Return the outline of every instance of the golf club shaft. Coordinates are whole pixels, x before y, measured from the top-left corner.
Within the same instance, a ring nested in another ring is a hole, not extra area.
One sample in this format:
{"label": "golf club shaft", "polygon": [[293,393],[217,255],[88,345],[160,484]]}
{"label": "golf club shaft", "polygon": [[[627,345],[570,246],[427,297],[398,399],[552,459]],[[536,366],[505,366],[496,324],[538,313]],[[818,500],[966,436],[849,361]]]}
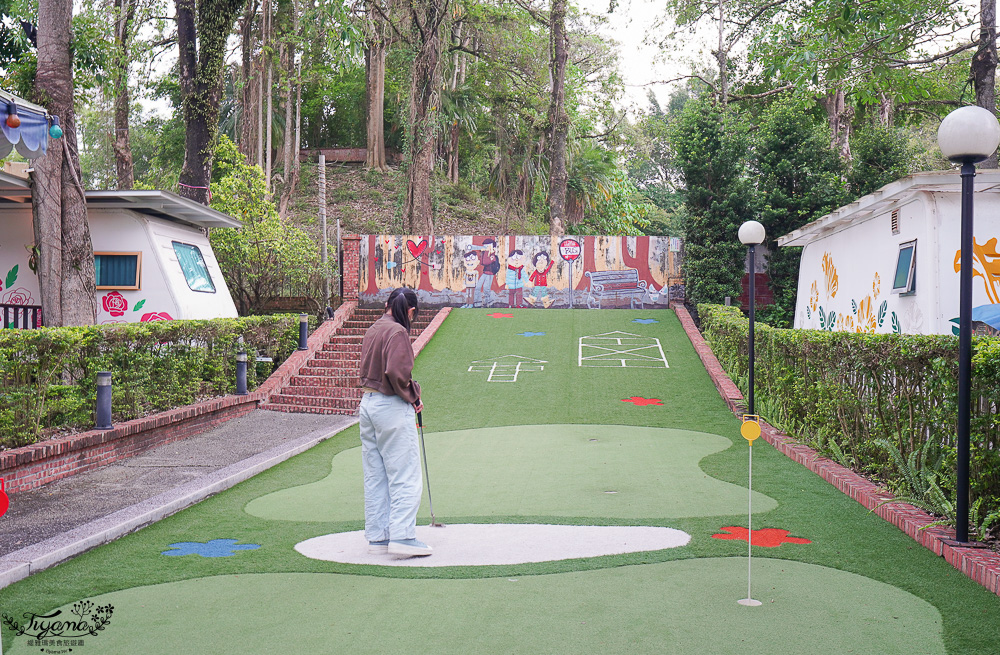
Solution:
{"label": "golf club shaft", "polygon": [[424,440],[422,418],[422,412],[417,412],[417,421],[419,429],[419,433],[421,448],[423,456],[423,460],[426,484],[428,493],[428,500],[432,522],[431,525],[434,526],[436,522],[433,506],[427,461],[426,449]]}

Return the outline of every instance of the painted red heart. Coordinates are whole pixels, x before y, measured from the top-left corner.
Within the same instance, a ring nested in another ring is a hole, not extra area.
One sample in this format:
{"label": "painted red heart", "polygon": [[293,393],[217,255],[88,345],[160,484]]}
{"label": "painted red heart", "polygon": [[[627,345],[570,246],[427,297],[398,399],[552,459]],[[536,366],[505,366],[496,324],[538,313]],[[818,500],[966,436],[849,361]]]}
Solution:
{"label": "painted red heart", "polygon": [[427,249],[428,245],[427,240],[421,240],[419,244],[415,244],[412,240],[407,240],[407,247],[412,257],[416,259]]}

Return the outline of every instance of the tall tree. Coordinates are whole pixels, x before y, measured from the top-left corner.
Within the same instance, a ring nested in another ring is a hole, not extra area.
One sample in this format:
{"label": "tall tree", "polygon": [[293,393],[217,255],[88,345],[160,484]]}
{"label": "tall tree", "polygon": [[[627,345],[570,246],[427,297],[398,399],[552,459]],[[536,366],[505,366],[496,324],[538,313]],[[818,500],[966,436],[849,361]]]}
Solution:
{"label": "tall tree", "polygon": [[179,181],[180,195],[207,205],[216,137],[218,132],[219,112],[227,40],[237,18],[247,0],[175,0],[183,113],[186,127],[184,161]]}
{"label": "tall tree", "polygon": [[366,114],[366,157],[365,168],[383,171],[387,171],[384,135],[384,118],[386,55],[390,42],[389,22],[382,17],[389,13],[389,8],[381,5],[380,0],[367,0],[366,5],[365,38],[366,94],[365,98]]}
{"label": "tall tree", "polygon": [[413,37],[412,46],[415,52],[412,68],[409,98],[410,107],[409,118],[409,164],[407,193],[403,210],[403,225],[408,234],[433,234],[433,212],[430,190],[430,181],[434,167],[437,100],[441,83],[441,72],[439,64],[441,49],[440,31],[442,22],[447,18],[449,0],[414,0],[410,5],[410,20]]}
{"label": "tall tree", "polygon": [[[980,9],[980,35],[978,41],[978,48],[972,60],[971,69],[971,74],[976,95],[976,104],[996,115],[996,84],[995,77],[998,58],[996,40],[996,0],[981,0]],[[995,152],[990,158],[980,164],[980,168],[997,168],[997,156]]]}
{"label": "tall tree", "polygon": [[113,71],[114,105],[114,137],[112,144],[115,155],[119,189],[132,189],[134,184],[134,170],[130,140],[130,130],[129,126],[131,94],[129,88],[129,77],[128,73],[131,54],[131,47],[134,34],[134,23],[138,0],[113,0],[114,40],[115,45]]}
{"label": "tall tree", "polygon": [[36,162],[33,177],[34,233],[39,255],[38,273],[44,323],[49,326],[91,325],[95,322],[97,310],[94,256],[80,171],[73,100],[73,72],[69,36],[71,32],[72,3],[61,0],[40,0],[38,4],[37,68],[35,78],[36,100],[60,119],[64,136],[51,142],[47,153]]}
{"label": "tall tree", "polygon": [[550,73],[551,95],[548,115],[549,129],[548,148],[549,170],[549,222],[550,234],[560,236],[565,232],[566,201],[568,178],[566,159],[566,148],[570,122],[565,106],[566,98],[565,85],[569,46],[566,28],[567,0],[552,0],[550,16]]}

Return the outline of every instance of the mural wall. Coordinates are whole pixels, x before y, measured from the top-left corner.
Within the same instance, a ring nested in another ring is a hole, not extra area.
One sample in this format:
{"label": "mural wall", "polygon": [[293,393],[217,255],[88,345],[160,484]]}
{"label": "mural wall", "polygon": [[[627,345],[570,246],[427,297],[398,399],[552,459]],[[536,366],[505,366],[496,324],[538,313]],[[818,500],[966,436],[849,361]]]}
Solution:
{"label": "mural wall", "polygon": [[[365,306],[383,305],[392,289],[402,286],[416,288],[421,304],[431,306],[486,307],[585,308],[589,306],[615,307],[666,307],[669,301],[684,299],[684,284],[681,269],[683,244],[679,238],[654,236],[630,237],[578,236],[574,237],[530,236],[435,236],[365,235],[361,239],[359,290],[361,304]],[[592,279],[587,273],[636,270],[636,285],[644,291],[628,293],[629,282],[614,281],[623,285],[619,294],[607,293],[599,300],[591,292]]]}

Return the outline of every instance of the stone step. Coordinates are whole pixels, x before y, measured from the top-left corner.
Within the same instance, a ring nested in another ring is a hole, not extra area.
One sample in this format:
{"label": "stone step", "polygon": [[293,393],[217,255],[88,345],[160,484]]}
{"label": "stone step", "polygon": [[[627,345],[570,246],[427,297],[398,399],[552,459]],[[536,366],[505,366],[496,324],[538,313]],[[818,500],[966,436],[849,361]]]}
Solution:
{"label": "stone step", "polygon": [[330,337],[327,345],[342,344],[362,344],[364,334],[342,334],[338,333]]}
{"label": "stone step", "polygon": [[342,367],[333,366],[323,367],[319,367],[307,366],[300,369],[299,376],[320,377],[332,379],[342,375],[348,370],[358,371],[359,363],[352,364],[353,368],[349,368],[346,364]]}
{"label": "stone step", "polygon": [[360,354],[362,345],[360,337],[356,343],[327,343],[322,345],[322,352],[356,353]]}
{"label": "stone step", "polygon": [[356,413],[356,410],[320,407],[311,407],[295,405],[290,405],[274,403],[263,403],[259,405],[260,409],[290,413],[307,413],[327,415],[352,415]]}

